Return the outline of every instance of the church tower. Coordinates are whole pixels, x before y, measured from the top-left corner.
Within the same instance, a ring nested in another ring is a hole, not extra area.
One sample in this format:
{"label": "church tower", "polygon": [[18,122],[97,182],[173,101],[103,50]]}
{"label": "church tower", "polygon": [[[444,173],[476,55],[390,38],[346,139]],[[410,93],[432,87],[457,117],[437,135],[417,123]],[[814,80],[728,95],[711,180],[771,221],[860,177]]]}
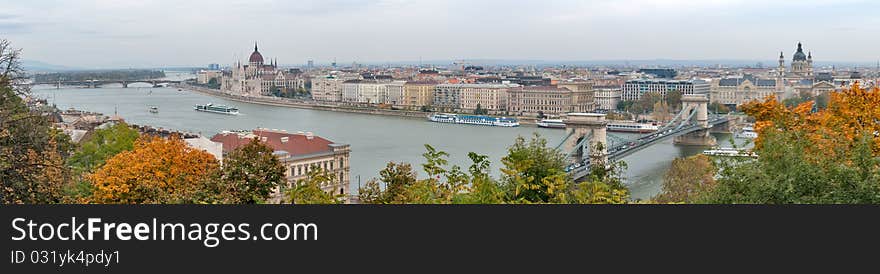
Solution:
{"label": "church tower", "polygon": [[813,73],[812,58],[811,52],[808,52],[806,68],[806,72],[808,77],[813,77]]}
{"label": "church tower", "polygon": [[783,52],[780,52],[778,63],[777,73],[779,78],[783,78],[785,75],[785,65]]}

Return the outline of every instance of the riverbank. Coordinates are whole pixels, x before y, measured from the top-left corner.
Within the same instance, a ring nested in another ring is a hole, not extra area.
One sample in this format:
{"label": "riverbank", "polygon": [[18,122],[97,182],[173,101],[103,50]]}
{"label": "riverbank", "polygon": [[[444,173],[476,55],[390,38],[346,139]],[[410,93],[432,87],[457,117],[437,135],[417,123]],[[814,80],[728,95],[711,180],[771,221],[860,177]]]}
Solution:
{"label": "riverbank", "polygon": [[[174,88],[184,89],[206,95],[240,102],[276,106],[328,111],[351,113],[377,115],[416,118],[426,118],[431,112],[403,110],[396,110],[358,107],[354,106],[343,105],[331,102],[326,102],[308,101],[266,96],[256,97],[234,95],[221,92],[219,90],[184,84],[175,84]],[[521,125],[536,125],[536,119],[528,117],[517,117]]]}

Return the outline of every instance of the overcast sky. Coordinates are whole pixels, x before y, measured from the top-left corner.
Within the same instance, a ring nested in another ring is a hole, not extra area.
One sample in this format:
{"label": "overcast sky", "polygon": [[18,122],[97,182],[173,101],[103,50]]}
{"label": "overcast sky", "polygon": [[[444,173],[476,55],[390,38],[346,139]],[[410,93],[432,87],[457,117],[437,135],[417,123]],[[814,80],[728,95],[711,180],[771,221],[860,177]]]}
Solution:
{"label": "overcast sky", "polygon": [[817,61],[872,61],[880,58],[880,15],[880,1],[756,0],[619,0],[615,1],[417,0],[124,0],[0,0],[0,37],[10,39],[16,46],[24,49],[25,59],[76,67],[126,67],[204,65],[210,63],[227,64],[246,57],[252,50],[254,41],[258,41],[264,57],[277,59],[284,64],[301,64],[312,58],[319,63],[328,63],[335,57],[340,63],[470,59],[563,60],[727,59],[774,60],[782,50],[788,60],[800,40]]}

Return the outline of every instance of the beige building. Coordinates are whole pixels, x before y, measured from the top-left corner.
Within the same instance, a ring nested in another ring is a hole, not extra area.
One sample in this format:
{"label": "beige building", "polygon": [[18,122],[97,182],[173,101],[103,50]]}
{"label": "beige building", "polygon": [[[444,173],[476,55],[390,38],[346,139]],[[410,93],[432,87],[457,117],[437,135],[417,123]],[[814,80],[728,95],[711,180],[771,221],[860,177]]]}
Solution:
{"label": "beige building", "polygon": [[341,101],[351,103],[359,103],[378,104],[387,102],[388,96],[388,90],[386,86],[390,83],[389,82],[370,80],[349,80],[342,83],[342,94]]}
{"label": "beige building", "polygon": [[433,104],[434,87],[438,84],[432,81],[419,81],[417,82],[406,82],[404,86],[404,99],[401,105],[414,109],[420,108],[423,106],[429,106]]}
{"label": "beige building", "polygon": [[571,112],[593,112],[596,108],[593,85],[591,82],[576,81],[578,82],[558,82],[557,87],[571,90],[572,100]]}
{"label": "beige building", "polygon": [[399,106],[403,105],[403,102],[406,101],[405,94],[405,81],[393,81],[386,84],[385,87],[387,93],[387,97],[383,103],[391,104],[392,105]]}
{"label": "beige building", "polygon": [[311,90],[312,98],[319,101],[338,102],[342,100],[342,85],[345,80],[331,76],[319,76],[311,79]]}
{"label": "beige building", "polygon": [[222,132],[212,137],[211,141],[222,144],[223,153],[228,153],[256,138],[269,146],[274,150],[274,154],[285,167],[285,174],[288,184],[281,189],[276,189],[273,196],[276,201],[280,201],[282,192],[300,181],[306,179],[309,172],[319,168],[335,176],[335,180],[320,186],[325,192],[336,195],[351,195],[350,186],[350,169],[349,160],[350,148],[348,144],[339,144],[315,135],[310,132],[289,133],[285,131],[262,129],[256,129],[251,132]]}
{"label": "beige building", "polygon": [[219,84],[220,83],[220,79],[223,75],[221,71],[217,70],[200,70],[197,74],[197,83],[200,84],[208,84],[211,80],[212,79],[217,79],[217,83]]}
{"label": "beige building", "polygon": [[575,112],[589,112],[595,110],[595,104],[593,97],[592,85],[588,83],[568,83],[555,86],[533,86],[513,88],[509,90],[509,109],[512,114],[523,116],[535,116],[541,114],[548,116],[558,116],[566,113]]}
{"label": "beige building", "polygon": [[799,95],[803,94],[815,97],[828,92],[836,91],[839,87],[828,81],[824,81],[813,79],[803,79],[794,84],[794,88],[796,92],[795,95]]}
{"label": "beige building", "polygon": [[619,85],[612,86],[594,86],[594,96],[597,109],[608,110],[613,110],[617,108],[617,104],[620,102],[621,96],[621,89]]}
{"label": "beige building", "polygon": [[465,112],[469,112],[475,110],[478,106],[482,109],[486,109],[490,113],[499,114],[507,111],[509,89],[519,87],[517,84],[441,84],[436,86],[434,90],[434,106],[438,106],[446,108],[450,110],[459,110]]}
{"label": "beige building", "polygon": [[762,100],[769,96],[775,96],[781,100],[784,90],[783,82],[777,79],[761,79],[748,74],[741,77],[731,78],[723,78],[712,82],[710,90],[710,102],[726,105],[732,109],[735,109],[741,105],[754,100]]}

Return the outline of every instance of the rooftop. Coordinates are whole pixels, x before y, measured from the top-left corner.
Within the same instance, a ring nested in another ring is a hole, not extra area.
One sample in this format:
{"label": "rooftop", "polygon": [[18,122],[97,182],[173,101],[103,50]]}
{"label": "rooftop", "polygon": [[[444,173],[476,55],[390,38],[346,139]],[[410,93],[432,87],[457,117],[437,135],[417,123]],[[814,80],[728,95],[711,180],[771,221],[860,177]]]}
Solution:
{"label": "rooftop", "polygon": [[223,144],[223,152],[227,153],[250,142],[254,137],[259,139],[277,152],[283,152],[293,156],[298,156],[307,155],[325,152],[330,152],[338,145],[329,140],[315,135],[310,132],[305,132],[291,133],[282,130],[266,129],[261,129],[257,128],[251,132],[233,132],[227,131],[214,135],[210,140]]}

